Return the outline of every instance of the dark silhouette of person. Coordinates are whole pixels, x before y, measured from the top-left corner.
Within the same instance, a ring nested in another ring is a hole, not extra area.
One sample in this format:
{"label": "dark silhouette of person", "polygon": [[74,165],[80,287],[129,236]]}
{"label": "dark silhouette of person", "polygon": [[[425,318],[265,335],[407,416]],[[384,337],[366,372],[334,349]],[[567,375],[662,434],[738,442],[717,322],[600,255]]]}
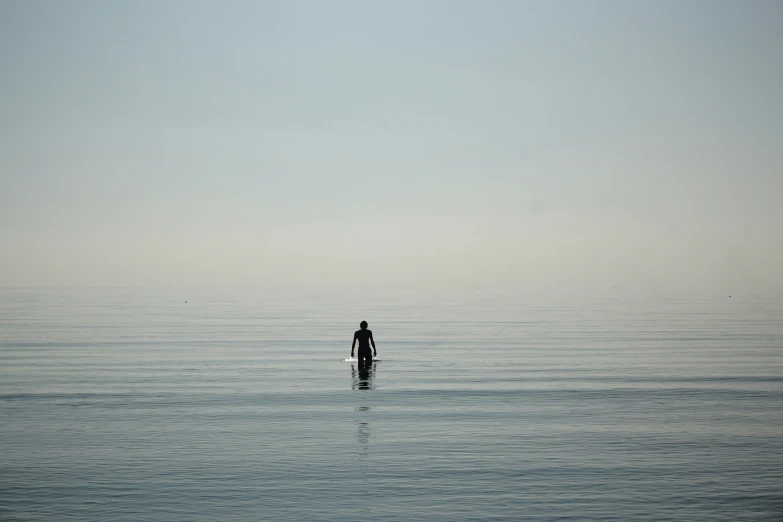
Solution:
{"label": "dark silhouette of person", "polygon": [[[357,341],[359,342],[358,357],[357,356],[359,366],[371,364],[373,356],[377,356],[377,351],[373,337],[372,331],[367,328],[369,324],[365,321],[360,322],[360,329],[355,332],[352,345],[351,353],[351,357],[354,357],[354,351]],[[372,345],[372,353],[370,349],[370,345]]]}
{"label": "dark silhouette of person", "polygon": [[[373,379],[374,375],[374,369],[372,364],[359,363],[358,370],[356,366],[352,364],[351,369],[353,381],[352,388],[354,390],[370,390],[374,389]],[[370,409],[367,407],[359,407],[364,408]]]}

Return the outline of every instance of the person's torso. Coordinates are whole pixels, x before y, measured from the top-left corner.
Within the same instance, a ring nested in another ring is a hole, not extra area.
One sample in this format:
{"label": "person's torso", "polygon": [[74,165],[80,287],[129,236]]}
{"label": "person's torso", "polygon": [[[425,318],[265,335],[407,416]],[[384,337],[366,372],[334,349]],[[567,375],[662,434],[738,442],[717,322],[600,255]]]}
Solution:
{"label": "person's torso", "polygon": [[372,335],[371,331],[367,329],[363,330],[359,330],[355,332],[355,336],[359,342],[359,347],[360,349],[364,348],[369,349],[370,347],[370,339]]}

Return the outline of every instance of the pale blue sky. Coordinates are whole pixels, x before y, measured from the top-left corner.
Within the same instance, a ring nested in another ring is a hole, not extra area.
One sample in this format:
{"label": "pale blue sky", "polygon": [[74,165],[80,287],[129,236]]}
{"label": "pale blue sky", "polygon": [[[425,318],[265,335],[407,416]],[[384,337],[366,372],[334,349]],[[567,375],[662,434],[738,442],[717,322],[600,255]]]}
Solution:
{"label": "pale blue sky", "polygon": [[334,286],[360,281],[366,286],[455,285],[693,286],[718,291],[783,287],[783,3],[776,1],[560,1],[231,2],[7,1],[0,2],[0,285],[148,285]]}

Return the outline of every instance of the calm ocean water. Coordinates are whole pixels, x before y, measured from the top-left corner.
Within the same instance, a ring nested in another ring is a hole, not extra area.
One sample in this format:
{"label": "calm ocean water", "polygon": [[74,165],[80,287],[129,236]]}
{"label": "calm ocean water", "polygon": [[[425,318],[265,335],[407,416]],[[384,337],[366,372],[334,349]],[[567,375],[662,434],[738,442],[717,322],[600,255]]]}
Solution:
{"label": "calm ocean water", "polygon": [[[544,292],[482,291],[350,294],[319,291],[188,289],[0,289],[0,520],[169,521],[469,521],[516,520],[545,521],[783,521],[783,300],[780,296],[650,295],[611,290],[597,294],[551,295]],[[347,361],[353,332],[363,318],[371,324],[382,359],[366,373]]]}

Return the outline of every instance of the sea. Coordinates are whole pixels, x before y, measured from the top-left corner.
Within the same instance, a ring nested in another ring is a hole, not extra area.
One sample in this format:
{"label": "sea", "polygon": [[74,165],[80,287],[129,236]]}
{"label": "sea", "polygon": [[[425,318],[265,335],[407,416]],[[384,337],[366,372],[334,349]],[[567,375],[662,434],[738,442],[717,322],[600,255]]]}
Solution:
{"label": "sea", "polygon": [[[783,296],[773,293],[738,295],[611,288],[561,291],[510,289],[363,290],[228,288],[0,288],[0,521],[280,521],[783,521]],[[353,333],[366,319],[377,343],[378,359],[367,369],[348,360]]]}

